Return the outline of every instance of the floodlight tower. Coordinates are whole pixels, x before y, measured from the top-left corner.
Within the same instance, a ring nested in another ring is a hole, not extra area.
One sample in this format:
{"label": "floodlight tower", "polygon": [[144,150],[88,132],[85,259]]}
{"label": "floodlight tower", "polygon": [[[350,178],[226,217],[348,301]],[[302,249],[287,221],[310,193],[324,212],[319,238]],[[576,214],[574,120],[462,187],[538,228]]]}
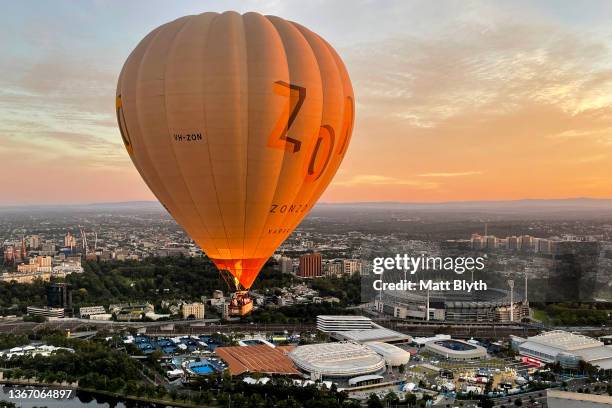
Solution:
{"label": "floodlight tower", "polygon": [[528,297],[528,280],[527,271],[525,271],[524,274],[524,281],[525,279],[524,286],[524,302],[527,306],[529,304]]}
{"label": "floodlight tower", "polygon": [[429,321],[430,319],[430,291],[431,290],[427,289],[426,304],[426,321]]}

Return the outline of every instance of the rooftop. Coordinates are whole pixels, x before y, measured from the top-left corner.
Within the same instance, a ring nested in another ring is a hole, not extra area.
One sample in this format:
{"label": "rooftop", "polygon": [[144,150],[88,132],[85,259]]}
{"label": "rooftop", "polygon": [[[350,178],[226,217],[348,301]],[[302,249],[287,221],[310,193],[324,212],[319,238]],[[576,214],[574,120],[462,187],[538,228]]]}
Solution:
{"label": "rooftop", "polygon": [[411,336],[388,329],[384,328],[375,328],[371,329],[356,330],[344,331],[339,331],[334,334],[334,337],[338,337],[339,339],[359,342],[386,341],[411,341]]}
{"label": "rooftop", "polygon": [[371,322],[371,319],[367,317],[359,315],[319,315],[318,314],[317,319],[326,320],[332,320],[336,321],[339,320],[350,321],[354,321]]}
{"label": "rooftop", "polygon": [[220,347],[216,348],[215,353],[229,365],[229,369],[232,375],[236,375],[248,372],[256,372],[274,374],[284,374],[289,375],[296,374],[300,374],[284,351],[264,345],[256,345],[252,346],[242,346]]}
{"label": "rooftop", "polygon": [[578,401],[582,401],[598,403],[603,404],[612,404],[612,397],[604,395],[600,395],[581,393],[568,392],[564,391],[553,390],[549,389],[547,392],[547,398],[555,398],[571,400]]}
{"label": "rooftop", "polygon": [[378,354],[369,348],[360,344],[348,342],[340,342],[336,343],[329,343],[315,344],[300,346],[290,353],[289,355],[296,365],[309,372],[319,372],[325,375],[355,375],[368,374],[378,370],[384,369],[385,365],[384,359]]}
{"label": "rooftop", "polygon": [[528,341],[559,349],[565,351],[573,351],[603,346],[602,342],[586,336],[559,330],[556,330],[547,332],[534,336],[528,338]]}

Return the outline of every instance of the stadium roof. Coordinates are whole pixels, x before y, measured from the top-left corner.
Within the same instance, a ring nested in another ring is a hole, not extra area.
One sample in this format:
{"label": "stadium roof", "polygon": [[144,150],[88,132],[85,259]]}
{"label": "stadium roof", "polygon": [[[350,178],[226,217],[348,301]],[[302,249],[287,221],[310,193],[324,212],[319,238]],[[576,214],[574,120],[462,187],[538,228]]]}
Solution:
{"label": "stadium roof", "polygon": [[559,330],[548,332],[536,336],[530,337],[519,345],[519,350],[523,353],[530,354],[539,353],[538,358],[543,358],[542,354],[549,356],[548,361],[556,360],[558,355],[565,354],[573,355],[591,364],[599,367],[603,369],[612,369],[612,347],[606,346],[601,342],[589,337]]}
{"label": "stadium roof", "polygon": [[348,377],[376,373],[385,368],[385,362],[384,358],[369,348],[360,344],[348,342],[340,342],[336,343],[329,343],[315,344],[300,346],[290,353],[289,356],[299,368],[310,373],[315,373],[325,376]]}
{"label": "stadium roof", "polygon": [[248,372],[257,372],[271,374],[285,374],[287,375],[300,374],[286,354],[281,350],[264,345],[256,345],[252,346],[241,346],[221,347],[215,348],[215,353],[228,364],[231,375],[236,375]]}
{"label": "stadium roof", "polygon": [[588,362],[592,362],[598,360],[612,359],[612,347],[605,346],[603,347],[598,347],[576,351],[574,354],[578,355]]}
{"label": "stadium roof", "polygon": [[366,342],[381,341],[385,342],[390,341],[410,341],[412,340],[411,336],[388,329],[384,328],[374,328],[372,329],[368,329],[344,331],[335,332],[332,336],[342,340],[346,340],[364,343]]}
{"label": "stadium roof", "polygon": [[530,337],[527,340],[534,343],[538,343],[547,346],[556,348],[563,351],[573,351],[590,348],[601,346],[604,344],[603,343],[590,337],[559,330],[555,330]]}
{"label": "stadium roof", "polygon": [[571,400],[578,401],[583,401],[596,403],[603,404],[612,404],[612,397],[605,395],[600,395],[581,393],[570,392],[548,389],[547,392],[547,398],[555,398]]}

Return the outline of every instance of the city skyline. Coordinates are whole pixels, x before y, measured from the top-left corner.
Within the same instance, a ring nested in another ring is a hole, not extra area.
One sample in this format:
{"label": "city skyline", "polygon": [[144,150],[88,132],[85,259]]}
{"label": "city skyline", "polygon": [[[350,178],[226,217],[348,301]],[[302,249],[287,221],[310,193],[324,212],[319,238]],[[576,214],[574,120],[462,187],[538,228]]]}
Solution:
{"label": "city skyline", "polygon": [[356,92],[357,110],[354,136],[344,162],[321,202],[366,202],[370,201],[435,202],[482,200],[546,199],[576,197],[612,198],[612,151],[610,98],[612,85],[612,52],[606,44],[612,34],[605,19],[612,5],[602,2],[590,2],[591,7],[553,2],[530,3],[426,2],[389,2],[373,8],[371,2],[335,3],[311,2],[307,5],[290,2],[187,2],[132,4],[84,2],[77,7],[67,1],[41,5],[11,4],[2,18],[0,77],[0,168],[6,176],[0,206],[11,205],[111,202],[155,199],[130,162],[121,141],[114,114],[114,95],[117,76],[126,57],[142,36],[158,25],[186,14],[231,9],[273,14],[302,23],[327,38],[344,58]]}

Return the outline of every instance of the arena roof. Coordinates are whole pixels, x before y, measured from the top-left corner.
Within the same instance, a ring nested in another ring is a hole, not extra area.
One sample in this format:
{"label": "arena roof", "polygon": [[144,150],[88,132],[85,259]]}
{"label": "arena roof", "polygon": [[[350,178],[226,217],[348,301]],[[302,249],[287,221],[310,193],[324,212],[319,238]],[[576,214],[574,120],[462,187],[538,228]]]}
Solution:
{"label": "arena roof", "polygon": [[557,361],[559,355],[573,355],[589,363],[604,369],[612,369],[612,347],[606,346],[601,342],[595,339],[586,336],[563,331],[559,330],[555,330],[527,338],[527,340],[519,344],[519,352],[524,355],[531,355],[543,361],[550,362]]}
{"label": "arena roof", "polygon": [[593,338],[560,330],[554,330],[530,337],[527,340],[531,342],[540,344],[558,349],[564,351],[573,351],[585,349],[602,346],[603,343]]}
{"label": "arena roof", "polygon": [[588,349],[579,350],[573,353],[581,357],[586,361],[591,362],[597,360],[603,360],[612,358],[612,347],[608,346],[602,347],[596,347]]}
{"label": "arena roof", "polygon": [[385,368],[385,362],[384,358],[369,348],[360,344],[348,342],[340,342],[336,343],[325,343],[299,346],[288,355],[299,368],[309,373],[318,375],[325,377],[351,377],[369,374],[377,373]]}
{"label": "arena roof", "polygon": [[548,389],[547,392],[547,398],[556,398],[569,400],[590,402],[594,403],[607,404],[612,404],[612,397],[605,395],[600,395],[581,393],[570,392]]}
{"label": "arena roof", "polygon": [[276,348],[272,348],[266,345],[257,345],[253,346],[241,346],[221,347],[215,348],[215,353],[228,364],[230,372],[233,376],[247,372],[257,372],[271,374],[282,374],[291,375],[300,373],[295,367],[292,362],[283,351]]}
{"label": "arena roof", "polygon": [[345,340],[358,342],[362,343],[376,341],[382,341],[386,342],[393,341],[410,341],[412,340],[411,336],[388,329],[380,327],[378,328],[358,330],[342,331],[335,332],[332,336],[337,338],[340,340]]}

